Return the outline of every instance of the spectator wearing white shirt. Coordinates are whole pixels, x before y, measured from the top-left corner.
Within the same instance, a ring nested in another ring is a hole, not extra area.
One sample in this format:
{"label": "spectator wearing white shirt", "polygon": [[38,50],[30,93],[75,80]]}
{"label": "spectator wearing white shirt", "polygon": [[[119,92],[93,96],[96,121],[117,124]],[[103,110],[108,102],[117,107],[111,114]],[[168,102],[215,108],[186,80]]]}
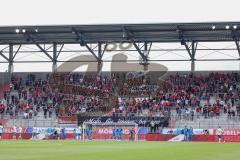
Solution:
{"label": "spectator wearing white shirt", "polygon": [[59,127],[57,127],[57,134],[58,140],[60,140],[60,136],[61,128]]}
{"label": "spectator wearing white shirt", "polygon": [[37,132],[38,132],[36,127],[33,127],[32,134],[32,139],[37,139]]}
{"label": "spectator wearing white shirt", "polygon": [[0,141],[2,139],[3,129],[3,125],[1,123],[0,125]]}
{"label": "spectator wearing white shirt", "polygon": [[80,125],[77,129],[76,127],[77,140],[81,140],[82,132],[82,127]]}
{"label": "spectator wearing white shirt", "polygon": [[220,126],[219,127],[217,130],[217,134],[219,143],[221,143],[222,139],[222,132],[223,132]]}
{"label": "spectator wearing white shirt", "polygon": [[17,139],[16,138],[17,129],[16,126],[13,126],[13,139]]}
{"label": "spectator wearing white shirt", "polygon": [[19,126],[18,129],[18,135],[19,133],[18,139],[22,139],[22,134],[23,130],[21,126]]}

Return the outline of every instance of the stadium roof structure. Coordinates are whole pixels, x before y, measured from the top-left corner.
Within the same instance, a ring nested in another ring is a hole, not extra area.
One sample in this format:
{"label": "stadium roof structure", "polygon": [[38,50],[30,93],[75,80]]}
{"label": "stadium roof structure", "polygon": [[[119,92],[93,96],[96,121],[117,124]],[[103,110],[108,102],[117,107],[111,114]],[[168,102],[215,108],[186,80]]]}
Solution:
{"label": "stadium roof structure", "polygon": [[[192,66],[191,70],[194,70],[195,54],[198,49],[196,45],[200,42],[228,42],[233,41],[236,45],[236,49],[238,52],[240,57],[240,48],[239,44],[240,36],[240,22],[209,22],[207,23],[170,23],[148,24],[117,24],[95,25],[67,25],[45,26],[6,26],[0,27],[0,45],[8,45],[9,51],[8,57],[0,49],[0,54],[6,61],[0,63],[9,63],[9,72],[11,72],[11,66],[18,51],[22,45],[30,44],[35,45],[48,57],[50,62],[56,64],[59,55],[64,44],[79,44],[86,47],[87,50],[95,57],[98,62],[100,62],[106,48],[109,43],[124,43],[122,42],[132,43],[135,49],[142,58],[144,62],[149,61],[145,53],[150,54],[152,43],[180,43],[184,46],[190,57],[187,61],[192,61]],[[53,44],[53,56],[50,55],[47,50],[42,47],[43,44]],[[19,45],[19,48],[14,54],[13,47],[15,45]],[[93,48],[90,46],[95,43],[98,47]],[[62,45],[58,51],[57,45]],[[240,60],[240,58],[237,59],[225,59],[228,60]],[[141,43],[143,47],[139,47]],[[103,44],[105,47],[101,48]]]}
{"label": "stadium roof structure", "polygon": [[240,33],[239,31],[240,27],[240,22],[226,22],[218,23],[171,23],[149,24],[130,24],[86,25],[69,25],[47,26],[22,26],[0,27],[0,44],[33,44],[37,42],[40,43],[78,43],[82,41],[82,43],[95,43],[102,42],[100,43],[115,42],[131,42],[132,39],[135,42],[180,42],[183,40],[187,42],[193,42],[191,41],[200,42],[233,41],[233,38],[240,39]]}

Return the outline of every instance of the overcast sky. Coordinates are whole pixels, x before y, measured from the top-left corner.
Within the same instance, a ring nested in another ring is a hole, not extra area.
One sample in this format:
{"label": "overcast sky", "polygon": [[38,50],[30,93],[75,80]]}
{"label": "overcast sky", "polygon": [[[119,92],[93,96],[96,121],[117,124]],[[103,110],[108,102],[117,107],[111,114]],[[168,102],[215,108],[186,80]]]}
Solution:
{"label": "overcast sky", "polygon": [[[226,21],[240,21],[240,1],[238,0],[167,0],[163,1],[157,0],[123,0],[119,1],[109,0],[83,0],[85,1],[77,0],[1,0],[0,17],[0,26],[17,25],[46,25],[69,24],[101,24],[124,23],[151,23],[174,22],[193,22]],[[239,69],[239,62],[235,62],[234,66],[232,62],[226,62],[223,68],[230,69],[227,67],[231,66]],[[23,69],[22,67],[18,67],[18,69]],[[206,64],[201,66],[206,67]],[[1,63],[0,67],[3,66]]]}
{"label": "overcast sky", "polygon": [[151,22],[155,23],[164,22],[188,22],[219,21],[240,21],[239,8],[239,0],[163,0],[165,1],[157,0],[123,0],[119,1],[109,0],[33,0],[1,0],[0,20],[1,25],[38,25],[61,24],[89,24],[122,23],[147,23]]}

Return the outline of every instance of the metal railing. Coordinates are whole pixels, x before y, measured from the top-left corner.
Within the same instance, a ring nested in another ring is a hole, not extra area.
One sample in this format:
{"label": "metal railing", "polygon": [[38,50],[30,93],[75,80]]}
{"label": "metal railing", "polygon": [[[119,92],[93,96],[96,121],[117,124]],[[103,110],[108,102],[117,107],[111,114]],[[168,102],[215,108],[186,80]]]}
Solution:
{"label": "metal railing", "polygon": [[176,126],[171,128],[178,128],[176,127],[183,128],[185,126],[190,126],[194,128],[204,129],[217,128],[220,126],[222,127],[220,128],[224,128],[239,129],[240,127],[240,123],[238,122],[239,123],[231,122],[221,122],[205,121],[200,121],[196,122],[192,122],[194,123],[186,122],[180,122],[175,125]]}
{"label": "metal railing", "polygon": [[15,126],[30,127],[47,127],[54,126],[58,123],[55,122],[57,121],[52,119],[41,120],[35,119],[37,120],[31,119],[10,119],[12,120],[8,120],[5,126],[10,126],[8,127]]}
{"label": "metal railing", "polygon": [[45,118],[43,114],[40,113],[40,114],[31,118],[24,118],[24,116],[20,114],[21,115],[11,116],[8,114],[4,114],[0,115],[0,118],[6,123],[3,125],[8,126],[14,126],[31,127],[35,126],[38,127],[47,127],[56,125],[56,116],[54,115],[50,116],[52,117],[47,117]]}
{"label": "metal railing", "polygon": [[174,127],[178,127],[191,126],[194,128],[200,128],[204,129],[213,128],[217,128],[220,126],[223,128],[240,128],[240,115],[230,116],[227,114],[222,114],[224,115],[216,116],[210,116],[206,117],[201,115],[188,116],[184,116],[180,117],[176,115],[171,115],[171,120],[174,121],[175,121],[175,125],[171,126]]}

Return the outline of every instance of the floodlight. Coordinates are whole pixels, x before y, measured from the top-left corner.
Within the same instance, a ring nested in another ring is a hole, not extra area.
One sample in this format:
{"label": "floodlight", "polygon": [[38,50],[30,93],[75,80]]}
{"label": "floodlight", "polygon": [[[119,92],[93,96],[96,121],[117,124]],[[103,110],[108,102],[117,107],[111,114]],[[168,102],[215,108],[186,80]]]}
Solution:
{"label": "floodlight", "polygon": [[15,28],[15,32],[18,33],[21,31],[17,28],[16,30]]}

